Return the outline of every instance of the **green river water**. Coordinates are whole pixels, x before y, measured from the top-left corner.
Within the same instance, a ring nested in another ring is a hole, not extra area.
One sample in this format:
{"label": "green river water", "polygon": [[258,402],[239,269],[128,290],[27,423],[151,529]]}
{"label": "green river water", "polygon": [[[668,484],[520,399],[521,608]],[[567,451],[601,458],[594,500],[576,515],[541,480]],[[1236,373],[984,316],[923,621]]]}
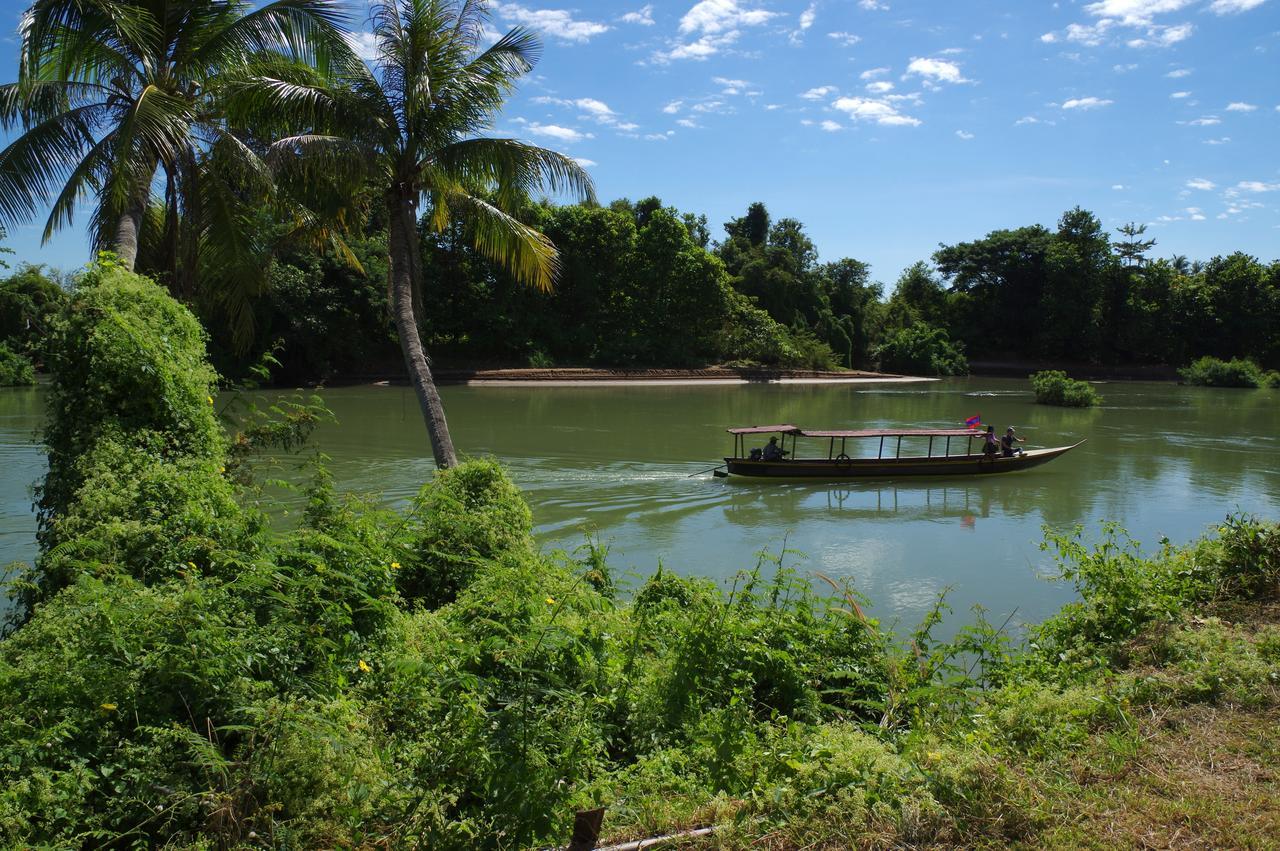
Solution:
{"label": "green river water", "polygon": [[[910,627],[944,588],[960,623],[974,604],[984,605],[998,623],[1012,612],[1016,623],[1042,619],[1072,597],[1071,589],[1043,581],[1053,562],[1039,547],[1044,525],[1066,530],[1080,523],[1096,538],[1102,519],[1116,520],[1152,550],[1163,535],[1176,542],[1188,541],[1235,510],[1280,517],[1280,393],[1182,387],[1155,383],[1101,384],[1106,403],[1098,409],[1074,410],[1033,405],[1027,381],[973,378],[900,385],[577,386],[445,387],[442,391],[455,441],[469,455],[491,454],[505,461],[532,506],[538,538],[546,548],[575,549],[590,530],[611,547],[610,561],[619,572],[645,576],[658,566],[730,583],[736,571],[755,565],[759,551],[796,550],[787,560],[802,571],[850,579],[882,619]],[[1001,429],[1014,424],[1033,447],[1064,445],[1088,437],[1088,443],[1046,466],[1009,476],[846,483],[754,481],[688,475],[717,463],[732,447],[725,426],[785,422],[813,428],[952,427],[974,413]],[[429,476],[433,466],[415,399],[407,387],[370,386],[326,390],[322,396],[339,419],[315,435],[342,490],[379,494],[393,504],[407,499]],[[42,415],[42,390],[0,389],[0,564],[35,556],[30,490],[44,463],[34,436]]]}

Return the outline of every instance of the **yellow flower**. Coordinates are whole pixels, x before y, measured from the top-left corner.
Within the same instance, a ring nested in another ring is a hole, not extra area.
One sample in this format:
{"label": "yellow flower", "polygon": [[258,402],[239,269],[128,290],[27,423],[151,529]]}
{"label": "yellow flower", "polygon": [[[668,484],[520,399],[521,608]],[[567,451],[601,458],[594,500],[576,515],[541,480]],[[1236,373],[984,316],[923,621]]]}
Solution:
{"label": "yellow flower", "polygon": [[213,405],[214,404],[214,400],[212,396],[207,396],[207,401],[209,405]]}
{"label": "yellow flower", "polygon": [[932,762],[939,762],[942,758],[942,754],[936,751],[928,751],[927,756],[928,760]]}
{"label": "yellow flower", "polygon": [[555,605],[556,603],[555,599],[551,597],[547,597],[545,601],[547,605]]}
{"label": "yellow flower", "polygon": [[194,562],[189,561],[188,563],[187,561],[187,566],[194,570],[199,568],[197,566]]}
{"label": "yellow flower", "polygon": [[361,659],[358,664],[359,670],[363,673],[368,673],[372,671],[371,667],[365,660]]}
{"label": "yellow flower", "polygon": [[220,469],[220,473],[224,473],[226,472],[226,468],[225,466],[221,466]]}
{"label": "yellow flower", "polygon": [[399,562],[393,561],[390,565],[391,570],[398,570],[401,566]]}
{"label": "yellow flower", "polygon": [[109,712],[117,710],[117,705],[113,703],[102,703],[100,706],[101,709]]}

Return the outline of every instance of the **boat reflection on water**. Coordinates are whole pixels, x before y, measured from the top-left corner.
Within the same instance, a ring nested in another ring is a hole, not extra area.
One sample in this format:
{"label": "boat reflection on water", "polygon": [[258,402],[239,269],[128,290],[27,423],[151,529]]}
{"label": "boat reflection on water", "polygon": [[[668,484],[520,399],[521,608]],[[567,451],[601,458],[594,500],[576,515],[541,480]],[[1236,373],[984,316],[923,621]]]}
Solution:
{"label": "boat reflection on water", "polygon": [[980,521],[995,516],[1018,517],[1039,513],[1050,485],[1046,483],[1019,482],[1008,478],[997,481],[986,479],[964,482],[872,482],[816,484],[781,486],[776,481],[765,484],[733,479],[733,498],[725,508],[726,518],[737,525],[758,525],[762,517],[776,513],[787,515],[826,515],[831,519],[866,520],[884,519],[921,520],[939,523],[953,523],[969,532],[975,530]]}

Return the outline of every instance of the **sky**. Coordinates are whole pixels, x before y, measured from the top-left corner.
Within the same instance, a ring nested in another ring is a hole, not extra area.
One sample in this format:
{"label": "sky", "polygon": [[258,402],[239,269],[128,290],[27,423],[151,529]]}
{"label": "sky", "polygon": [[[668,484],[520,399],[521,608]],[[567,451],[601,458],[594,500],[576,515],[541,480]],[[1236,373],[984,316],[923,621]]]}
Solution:
{"label": "sky", "polygon": [[[1157,240],[1153,255],[1206,259],[1240,249],[1270,262],[1280,256],[1280,0],[1107,0],[1051,3],[984,0],[545,0],[490,2],[492,35],[521,24],[542,32],[543,55],[493,128],[492,135],[522,138],[572,155],[590,170],[601,201],[657,195],[665,204],[708,216],[714,238],[723,238],[722,224],[762,200],[774,216],[801,220],[825,262],[849,256],[872,264],[872,277],[891,287],[903,269],[944,245],[979,238],[992,230],[1040,223],[1052,227],[1063,212],[1078,205],[1096,213],[1109,231],[1135,221]],[[42,220],[13,229],[7,242],[21,260],[74,269],[89,259],[80,215],[74,226],[41,247]],[[0,43],[0,80],[16,77],[16,21],[23,3],[0,0],[11,34]],[[367,5],[353,0],[351,26],[356,47],[368,46]]]}

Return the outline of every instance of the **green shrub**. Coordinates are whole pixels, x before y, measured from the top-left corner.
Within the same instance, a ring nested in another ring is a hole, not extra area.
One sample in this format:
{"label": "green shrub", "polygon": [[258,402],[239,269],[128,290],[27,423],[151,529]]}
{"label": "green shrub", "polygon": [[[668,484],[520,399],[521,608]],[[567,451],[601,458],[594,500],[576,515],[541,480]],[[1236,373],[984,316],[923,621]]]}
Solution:
{"label": "green shrub", "polygon": [[1070,379],[1064,371],[1049,370],[1034,373],[1030,378],[1037,403],[1042,404],[1069,407],[1091,407],[1101,403],[1102,399],[1088,382]]}
{"label": "green shrub", "polygon": [[892,372],[933,376],[963,375],[968,373],[968,364],[960,344],[951,342],[946,331],[920,322],[916,322],[911,325],[894,332],[876,349],[876,357],[882,370]]}
{"label": "green shrub", "polygon": [[1238,358],[1227,361],[1207,356],[1199,359],[1179,371],[1183,380],[1192,385],[1214,387],[1253,388],[1276,386],[1274,382],[1274,372],[1265,372],[1252,360]]}
{"label": "green shrub", "polygon": [[52,382],[48,400],[49,423],[45,433],[50,469],[40,493],[41,526],[46,528],[53,517],[67,509],[81,483],[80,460],[104,436],[150,449],[164,458],[187,456],[222,460],[226,440],[213,409],[216,376],[205,360],[205,333],[193,315],[156,284],[117,265],[108,258],[89,268],[67,310],[67,320],[52,342],[49,360]]}
{"label": "green shrub", "polygon": [[35,374],[33,366],[28,358],[12,350],[2,342],[0,342],[0,387],[11,386],[29,386],[35,384]]}
{"label": "green shrub", "polygon": [[410,514],[409,542],[397,573],[397,585],[403,597],[434,607],[450,601],[469,584],[482,564],[511,555],[519,556],[529,552],[532,527],[532,515],[522,495],[495,460],[473,460],[439,472],[421,490],[413,502]]}

